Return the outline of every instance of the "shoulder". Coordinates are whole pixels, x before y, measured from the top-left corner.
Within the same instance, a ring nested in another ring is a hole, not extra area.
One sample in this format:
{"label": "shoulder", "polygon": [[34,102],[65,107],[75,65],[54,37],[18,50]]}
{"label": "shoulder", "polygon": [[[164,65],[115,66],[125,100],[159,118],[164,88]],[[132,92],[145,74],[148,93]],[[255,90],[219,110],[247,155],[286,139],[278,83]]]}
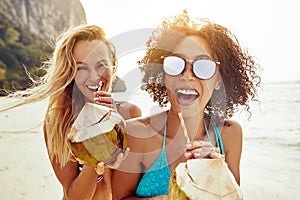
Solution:
{"label": "shoulder", "polygon": [[157,139],[157,136],[161,133],[159,132],[163,129],[164,123],[164,113],[160,113],[152,116],[142,117],[126,120],[127,129],[128,135],[128,140],[129,138],[128,144],[130,144],[131,148],[135,148],[140,146],[142,149],[148,146]]}
{"label": "shoulder", "polygon": [[242,128],[240,124],[236,121],[232,120],[225,120],[224,127],[224,131],[237,134],[242,133]]}
{"label": "shoulder", "polygon": [[241,148],[242,140],[243,136],[242,132],[242,128],[240,124],[236,121],[232,120],[226,120],[223,128],[221,132],[221,134],[223,141],[224,144],[227,148],[228,150],[228,147],[234,147]]}
{"label": "shoulder", "polygon": [[123,117],[124,119],[128,119],[133,118],[140,117],[142,116],[142,112],[140,108],[136,105],[128,102],[122,101],[117,101],[118,105],[117,104],[117,108],[119,112]]}
{"label": "shoulder", "polygon": [[150,137],[156,134],[162,130],[164,125],[166,114],[167,113],[164,112],[144,117],[140,117],[126,120],[127,128],[129,134],[133,136],[137,136],[142,137],[140,136]]}

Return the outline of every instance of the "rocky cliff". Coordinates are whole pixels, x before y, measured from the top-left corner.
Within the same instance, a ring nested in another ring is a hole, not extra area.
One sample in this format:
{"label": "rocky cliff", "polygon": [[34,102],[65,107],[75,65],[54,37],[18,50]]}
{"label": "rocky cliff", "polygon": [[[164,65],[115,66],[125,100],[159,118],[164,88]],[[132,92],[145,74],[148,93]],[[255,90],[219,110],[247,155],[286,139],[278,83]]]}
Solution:
{"label": "rocky cliff", "polygon": [[77,25],[82,23],[86,23],[86,16],[80,0],[0,0],[0,12],[10,20],[16,25],[21,28],[27,29],[32,33],[44,39],[52,38],[61,32],[73,25]]}

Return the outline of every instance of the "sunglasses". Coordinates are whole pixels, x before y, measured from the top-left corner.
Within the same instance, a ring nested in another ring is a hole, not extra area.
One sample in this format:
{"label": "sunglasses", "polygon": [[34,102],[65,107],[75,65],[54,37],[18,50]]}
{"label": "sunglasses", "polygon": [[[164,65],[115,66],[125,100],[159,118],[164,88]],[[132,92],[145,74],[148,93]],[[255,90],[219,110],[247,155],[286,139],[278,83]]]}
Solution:
{"label": "sunglasses", "polygon": [[166,56],[168,57],[164,57],[163,64],[163,69],[165,73],[171,76],[176,76],[180,74],[184,71],[186,64],[186,62],[190,62],[192,66],[193,70],[193,72],[197,78],[205,80],[210,79],[215,73],[217,64],[220,64],[220,62],[214,61],[209,58],[201,58],[193,60],[190,60],[186,59],[176,56]]}

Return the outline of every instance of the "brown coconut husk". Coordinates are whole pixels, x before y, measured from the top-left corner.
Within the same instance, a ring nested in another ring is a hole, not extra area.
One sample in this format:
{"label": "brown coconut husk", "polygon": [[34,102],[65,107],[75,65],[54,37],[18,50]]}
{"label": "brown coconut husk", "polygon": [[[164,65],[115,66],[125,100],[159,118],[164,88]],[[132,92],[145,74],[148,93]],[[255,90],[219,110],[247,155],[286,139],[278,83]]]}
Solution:
{"label": "brown coconut husk", "polygon": [[169,189],[169,193],[168,198],[171,200],[178,200],[176,199],[185,200],[239,200],[243,199],[242,192],[233,175],[227,166],[224,160],[220,159],[191,159],[186,162],[180,163],[175,169],[172,173],[170,180]]}
{"label": "brown coconut husk", "polygon": [[70,133],[68,135],[68,145],[71,152],[77,160],[84,164],[90,165],[95,167],[99,161],[101,161],[107,164],[114,162],[118,154],[124,151],[127,145],[127,137],[125,120],[123,119],[121,115],[107,107],[103,106],[97,104],[87,103],[83,108],[76,119],[72,126]]}

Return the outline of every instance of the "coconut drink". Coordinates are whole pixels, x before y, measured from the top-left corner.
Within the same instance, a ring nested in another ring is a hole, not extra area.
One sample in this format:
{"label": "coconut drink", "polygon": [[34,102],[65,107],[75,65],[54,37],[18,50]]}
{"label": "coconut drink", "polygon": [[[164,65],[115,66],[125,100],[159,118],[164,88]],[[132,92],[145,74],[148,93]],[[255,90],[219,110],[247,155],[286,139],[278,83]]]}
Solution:
{"label": "coconut drink", "polygon": [[168,199],[173,200],[177,199],[184,200],[239,200],[243,199],[242,192],[233,175],[227,166],[224,160],[220,159],[192,159],[179,164],[172,173],[170,180],[169,189]]}
{"label": "coconut drink", "polygon": [[120,114],[107,107],[96,104],[90,103],[86,103],[82,109],[78,116],[74,122],[68,135],[68,146],[71,152],[76,159],[83,164],[89,165],[95,167],[100,160],[106,164],[113,163],[116,159],[118,154],[124,151],[127,146],[127,139],[126,126],[125,121]]}

